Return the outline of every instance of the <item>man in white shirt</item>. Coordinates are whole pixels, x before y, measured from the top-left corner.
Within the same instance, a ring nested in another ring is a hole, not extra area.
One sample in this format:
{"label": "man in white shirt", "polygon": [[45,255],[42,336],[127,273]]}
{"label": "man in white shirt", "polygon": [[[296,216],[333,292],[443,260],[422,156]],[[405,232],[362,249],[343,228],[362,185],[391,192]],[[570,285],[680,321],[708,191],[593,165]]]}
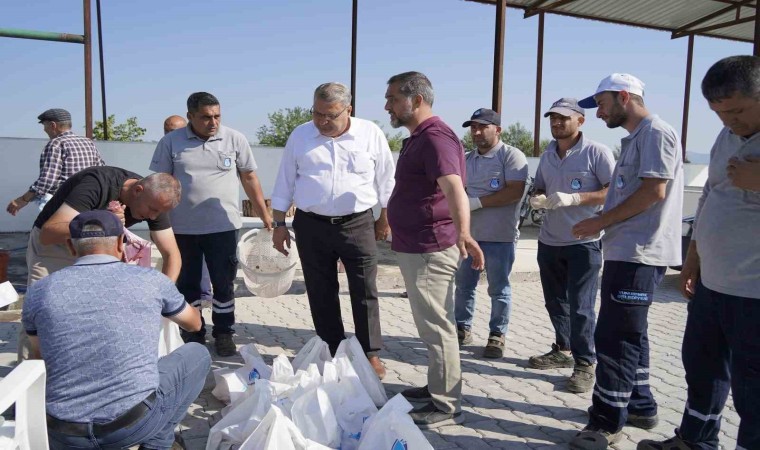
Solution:
{"label": "man in white shirt", "polygon": [[[342,260],[347,275],[356,335],[373,367],[382,380],[385,370],[377,354],[382,345],[376,277],[377,273],[377,247],[375,241],[387,238],[390,230],[386,215],[386,206],[394,185],[395,166],[385,135],[379,127],[370,121],[351,117],[351,93],[345,85],[338,83],[324,83],[315,90],[312,112],[313,120],[298,127],[292,132],[286,145],[272,195],[273,216],[275,223],[273,242],[276,249],[285,254],[290,246],[290,237],[285,221],[285,213],[294,202],[296,209],[293,225],[316,333],[329,345],[332,354],[345,337],[340,308],[337,260]],[[371,208],[379,203],[381,207],[379,218],[375,221]]]}

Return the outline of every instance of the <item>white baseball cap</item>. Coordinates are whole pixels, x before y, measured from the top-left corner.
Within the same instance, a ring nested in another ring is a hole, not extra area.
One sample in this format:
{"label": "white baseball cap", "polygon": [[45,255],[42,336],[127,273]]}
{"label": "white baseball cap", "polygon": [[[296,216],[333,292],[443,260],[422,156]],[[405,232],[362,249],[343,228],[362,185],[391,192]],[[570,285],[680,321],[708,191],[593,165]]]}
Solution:
{"label": "white baseball cap", "polygon": [[595,108],[598,106],[594,98],[595,95],[607,91],[613,91],[618,92],[623,91],[643,97],[645,84],[640,80],[632,75],[623,73],[613,73],[600,82],[596,91],[594,94],[578,102],[579,106],[586,108]]}

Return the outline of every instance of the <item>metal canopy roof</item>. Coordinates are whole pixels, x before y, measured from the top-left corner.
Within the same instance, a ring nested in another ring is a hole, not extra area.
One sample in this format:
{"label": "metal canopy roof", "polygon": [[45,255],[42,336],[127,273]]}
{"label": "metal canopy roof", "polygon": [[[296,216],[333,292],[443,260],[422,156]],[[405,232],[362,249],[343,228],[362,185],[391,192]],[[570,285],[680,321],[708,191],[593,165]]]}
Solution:
{"label": "metal canopy roof", "polygon": [[[753,43],[755,35],[755,16],[757,9],[757,0],[506,0],[506,6],[523,9],[527,18],[541,12],[653,29],[670,32],[672,38],[694,35],[706,36]],[[498,0],[464,0],[472,2],[488,4],[496,4]]]}

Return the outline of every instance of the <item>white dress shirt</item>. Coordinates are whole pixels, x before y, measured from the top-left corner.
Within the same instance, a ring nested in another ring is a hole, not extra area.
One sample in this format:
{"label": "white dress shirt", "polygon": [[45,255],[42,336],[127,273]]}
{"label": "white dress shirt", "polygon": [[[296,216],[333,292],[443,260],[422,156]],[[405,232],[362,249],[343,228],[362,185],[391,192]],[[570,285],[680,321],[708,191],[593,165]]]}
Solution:
{"label": "white dress shirt", "polygon": [[367,210],[378,204],[385,209],[394,186],[395,164],[385,136],[381,129],[373,122],[352,117],[348,131],[335,138],[321,135],[313,122],[302,124],[292,132],[287,142],[272,195],[272,209],[286,212],[293,202],[301,210],[327,216],[341,216]]}

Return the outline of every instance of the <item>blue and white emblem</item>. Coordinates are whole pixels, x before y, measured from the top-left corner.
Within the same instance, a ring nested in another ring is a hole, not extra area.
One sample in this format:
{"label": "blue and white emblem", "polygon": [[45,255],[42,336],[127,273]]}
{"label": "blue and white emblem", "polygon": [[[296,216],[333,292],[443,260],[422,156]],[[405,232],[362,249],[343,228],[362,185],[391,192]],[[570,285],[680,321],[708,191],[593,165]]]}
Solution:
{"label": "blue and white emblem", "polygon": [[625,180],[622,174],[619,174],[616,180],[616,186],[618,189],[622,189],[625,185]]}
{"label": "blue and white emblem", "polygon": [[393,444],[391,448],[391,450],[408,450],[408,445],[406,441],[402,439],[396,439]]}
{"label": "blue and white emblem", "polygon": [[500,182],[498,178],[496,177],[492,177],[489,183],[490,188],[496,189],[499,188],[500,184]]}
{"label": "blue and white emblem", "polygon": [[571,189],[574,190],[580,190],[582,186],[582,182],[581,182],[580,178],[573,178],[570,184]]}
{"label": "blue and white emblem", "polygon": [[227,157],[225,157],[223,163],[225,167],[231,167],[232,163],[231,158]]}

